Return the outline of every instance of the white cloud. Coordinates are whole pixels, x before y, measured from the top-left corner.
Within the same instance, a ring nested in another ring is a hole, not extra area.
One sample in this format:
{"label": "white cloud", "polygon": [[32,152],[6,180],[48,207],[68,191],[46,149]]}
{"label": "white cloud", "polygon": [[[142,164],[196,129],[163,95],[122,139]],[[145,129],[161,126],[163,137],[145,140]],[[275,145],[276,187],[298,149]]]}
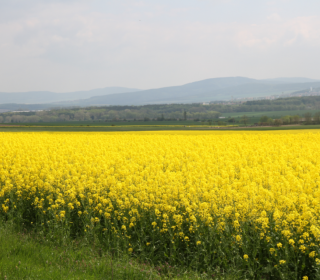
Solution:
{"label": "white cloud", "polygon": [[[44,89],[60,91],[84,89],[118,85],[145,88],[172,85],[215,76],[245,75],[255,77],[270,75],[270,61],[279,62],[279,75],[284,76],[288,59],[287,54],[295,54],[297,63],[301,63],[300,58],[309,61],[309,56],[316,55],[315,51],[320,45],[320,18],[314,16],[298,17],[286,19],[277,13],[271,13],[266,21],[258,23],[232,22],[210,22],[194,20],[161,21],[161,17],[177,17],[185,12],[187,8],[174,8],[167,10],[160,6],[151,12],[143,1],[132,1],[132,5],[144,11],[134,10],[127,7],[124,12],[116,13],[90,9],[90,2],[84,1],[51,1],[45,5],[41,1],[25,13],[6,21],[0,21],[0,73],[5,80],[0,91],[10,91]],[[288,75],[297,73],[288,68]],[[310,71],[297,75],[308,76]],[[309,52],[307,56],[301,53],[301,47],[304,52]],[[266,66],[260,68],[256,69],[257,64]]]}
{"label": "white cloud", "polygon": [[265,49],[272,47],[282,48],[283,47],[288,47],[295,44],[304,44],[307,46],[320,46],[320,35],[317,31],[320,27],[320,18],[312,17],[300,17],[292,19],[286,21],[282,20],[275,23],[267,23],[259,25],[244,26],[240,26],[238,32],[237,41],[239,46],[253,47]]}
{"label": "white cloud", "polygon": [[268,20],[275,21],[280,21],[281,19],[280,15],[276,13],[274,13],[267,17]]}

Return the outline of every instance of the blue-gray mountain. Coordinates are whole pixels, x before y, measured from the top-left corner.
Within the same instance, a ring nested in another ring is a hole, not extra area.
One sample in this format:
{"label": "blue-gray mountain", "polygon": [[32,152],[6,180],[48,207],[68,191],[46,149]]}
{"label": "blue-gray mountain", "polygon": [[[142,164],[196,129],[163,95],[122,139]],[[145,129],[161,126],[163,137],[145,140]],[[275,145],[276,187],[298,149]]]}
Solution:
{"label": "blue-gray mountain", "polygon": [[36,104],[47,103],[76,100],[88,98],[95,96],[101,96],[101,95],[105,96],[110,94],[125,93],[130,92],[141,91],[138,89],[129,88],[121,87],[106,87],[108,88],[94,89],[95,90],[82,91],[63,93],[58,93],[46,91],[17,92],[10,93],[6,92],[0,92],[0,104],[11,103],[21,103]]}
{"label": "blue-gray mountain", "polygon": [[[320,88],[320,80],[304,78],[281,78],[260,80],[241,77],[226,77],[224,78],[213,78],[186,84],[185,85],[146,90],[142,90],[123,88],[109,88],[78,92],[60,94],[49,92],[11,93],[0,93],[0,104],[9,103],[20,103],[15,105],[30,103],[38,104],[36,109],[63,106],[79,106],[83,107],[88,106],[111,105],[138,105],[151,104],[207,102],[211,101],[236,99],[239,98],[269,96],[270,95],[279,95],[283,93],[291,93],[297,91],[309,90],[311,88]],[[7,105],[1,105],[0,108],[5,108]],[[10,104],[10,108],[13,108],[13,104]],[[26,108],[26,106],[21,106],[21,108]]]}
{"label": "blue-gray mountain", "polygon": [[308,90],[312,87],[320,87],[320,81],[304,78],[284,78],[264,80],[259,80],[241,77],[229,77],[227,78],[217,78],[200,81],[187,84],[181,86],[177,86],[146,90],[129,93],[112,94],[107,96],[95,96],[88,99],[71,102],[70,105],[86,106],[111,105],[138,105],[151,104],[180,103],[205,102],[221,100],[229,100],[233,98],[258,97],[272,95],[277,95],[294,92],[300,90]]}

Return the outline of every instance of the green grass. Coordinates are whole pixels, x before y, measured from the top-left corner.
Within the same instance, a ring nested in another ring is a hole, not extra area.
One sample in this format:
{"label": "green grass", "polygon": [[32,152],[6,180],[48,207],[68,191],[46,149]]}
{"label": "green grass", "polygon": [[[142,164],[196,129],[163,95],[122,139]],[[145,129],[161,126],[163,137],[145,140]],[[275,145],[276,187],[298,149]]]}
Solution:
{"label": "green grass", "polygon": [[112,255],[104,250],[85,240],[70,240],[66,242],[61,246],[37,235],[26,231],[20,232],[16,231],[11,224],[0,222],[0,280],[4,279],[8,280],[13,279],[39,279],[44,280],[51,279],[104,279],[117,280],[172,279],[182,280],[197,279],[204,279],[229,280],[238,278],[235,272],[226,274],[222,271],[218,270],[214,277],[181,268],[172,268],[167,265],[162,265],[155,267],[149,264],[141,263],[135,258],[127,256],[117,256],[116,252]]}
{"label": "green grass", "polygon": [[[192,128],[184,128],[183,126],[201,126],[204,124],[208,125],[207,122],[189,120],[187,121],[106,121],[77,121],[55,122],[20,123],[9,123],[5,125],[16,125],[27,126],[20,129],[14,128],[6,128],[0,127],[0,131],[133,131],[156,130],[188,130]],[[313,114],[320,111],[318,110],[295,110],[291,111],[277,111],[255,112],[246,112],[222,113],[222,116],[226,118],[219,120],[228,124],[233,124],[227,122],[228,117],[235,118],[238,123],[234,123],[240,126],[244,124],[239,123],[243,115],[247,116],[249,125],[260,122],[260,116],[267,116],[274,119],[280,118],[287,115],[298,115],[302,116],[306,113],[309,112]],[[217,123],[218,119],[215,119],[213,123]],[[180,126],[182,127],[171,127],[169,126]]]}
{"label": "green grass", "polygon": [[320,129],[320,125],[295,125],[289,126],[289,125],[287,126],[283,126],[275,127],[277,126],[265,127],[264,126],[258,127],[240,127],[237,129],[235,130],[253,130],[257,131],[272,130],[296,130],[313,129]]}
{"label": "green grass", "polygon": [[18,234],[8,226],[2,226],[0,230],[0,279],[159,279],[154,270],[150,269],[146,269],[142,272],[142,266],[135,265],[127,259],[114,259],[109,255],[101,252],[89,246],[83,246],[80,244],[72,243],[68,246],[60,247],[55,247],[29,234]]}
{"label": "green grass", "polygon": [[25,123],[4,123],[4,125],[12,125],[35,126],[80,126],[78,127],[87,126],[101,126],[101,127],[114,125],[115,126],[143,126],[148,125],[146,126],[159,125],[182,125],[180,126],[189,125],[202,125],[202,123],[198,121],[195,121],[192,120],[188,121],[110,121],[106,122],[102,121],[80,121],[58,122],[47,122]]}
{"label": "green grass", "polygon": [[[173,130],[193,130],[192,128],[176,127],[171,127],[167,126],[161,127],[144,127],[140,126],[142,127],[0,127],[0,132],[33,132],[50,131],[55,132],[53,131],[62,132],[111,132],[132,131],[150,131]],[[198,128],[193,128],[196,129]]]}
{"label": "green grass", "polygon": [[298,130],[307,129],[320,129],[320,125],[305,125],[283,126],[277,127],[273,126],[269,127],[249,127],[254,123],[251,119],[248,124],[248,127],[246,127],[242,124],[238,124],[240,127],[230,128],[226,128],[222,127],[218,128],[204,127],[172,127],[168,126],[158,127],[146,127],[142,126],[132,127],[95,127],[41,127],[0,127],[0,132],[115,132],[146,131],[162,131],[166,130],[177,131],[188,131],[201,130],[199,131],[208,130],[226,130],[237,131],[250,130],[254,131],[277,130],[293,130],[300,129]]}

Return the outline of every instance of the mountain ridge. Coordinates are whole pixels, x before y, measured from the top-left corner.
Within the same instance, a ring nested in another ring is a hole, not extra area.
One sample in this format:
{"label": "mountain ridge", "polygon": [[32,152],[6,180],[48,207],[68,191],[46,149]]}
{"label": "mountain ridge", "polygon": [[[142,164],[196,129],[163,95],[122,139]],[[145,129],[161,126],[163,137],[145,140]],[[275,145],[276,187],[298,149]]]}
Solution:
{"label": "mountain ridge", "polygon": [[57,93],[49,91],[39,91],[17,92],[0,92],[0,104],[10,103],[14,103],[17,99],[21,102],[18,103],[34,103],[32,104],[50,103],[64,101],[84,99],[85,98],[89,98],[96,95],[97,96],[121,93],[125,92],[129,92],[142,91],[139,89],[120,87],[107,87],[105,88],[101,88],[90,90],[77,91],[71,92],[61,93]]}
{"label": "mountain ridge", "polygon": [[[304,78],[280,78],[259,80],[243,77],[220,77],[218,78],[212,78],[185,84],[184,85],[141,90],[129,88],[118,87],[114,87],[67,93],[58,94],[53,98],[62,98],[59,96],[64,95],[65,100],[50,102],[42,102],[43,98],[51,98],[55,93],[46,91],[42,92],[34,92],[33,98],[38,102],[33,102],[35,108],[42,108],[46,109],[52,107],[78,106],[83,107],[105,105],[137,105],[175,103],[195,103],[215,101],[223,101],[242,98],[268,96],[307,90],[311,87],[316,88],[320,87],[320,80]],[[7,102],[4,105],[4,93],[0,93],[0,100],[1,108],[6,109],[10,104],[10,108],[16,108],[19,104],[24,105],[20,108],[26,108],[27,103],[33,103],[32,98],[29,98],[29,102],[23,102],[24,100],[21,96],[29,93],[15,93],[17,96],[11,96],[11,101],[14,99],[19,103],[11,102]],[[74,98],[75,96],[84,98]],[[47,95],[44,97],[40,95]]]}
{"label": "mountain ridge", "polygon": [[[138,105],[149,104],[172,103],[208,102],[220,100],[223,101],[235,98],[258,97],[272,95],[280,95],[284,93],[292,92],[320,86],[320,81],[303,83],[286,83],[252,79],[241,77],[229,77],[225,78],[217,78],[204,80],[179,86],[169,87],[140,91],[129,94],[127,93],[113,94],[106,96],[95,96],[85,100],[78,100],[75,104],[79,106],[102,105]],[[227,79],[230,83],[224,83]]]}

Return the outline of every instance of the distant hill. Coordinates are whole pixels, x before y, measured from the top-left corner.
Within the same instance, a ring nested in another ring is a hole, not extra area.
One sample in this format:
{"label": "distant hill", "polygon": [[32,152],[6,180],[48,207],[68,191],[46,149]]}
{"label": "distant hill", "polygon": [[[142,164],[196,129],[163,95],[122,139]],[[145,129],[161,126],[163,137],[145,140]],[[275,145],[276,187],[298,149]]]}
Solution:
{"label": "distant hill", "polygon": [[298,90],[307,90],[311,87],[315,88],[320,86],[320,80],[319,82],[305,83],[294,83],[290,84],[282,83],[284,84],[263,83],[263,82],[248,84],[241,85],[234,87],[230,87],[201,94],[200,96],[190,96],[188,100],[192,101],[200,98],[204,101],[229,100],[232,98],[239,98],[258,97],[274,95],[280,95],[284,93],[289,93],[294,92]]}
{"label": "distant hill", "polygon": [[316,82],[320,82],[320,80],[306,78],[300,77],[294,77],[290,78],[281,77],[283,78],[266,79],[261,81],[275,82],[278,83],[301,83]]}
{"label": "distant hill", "polygon": [[[24,110],[45,109],[55,107],[78,106],[83,107],[92,106],[115,105],[136,105],[157,104],[180,103],[197,103],[215,101],[224,101],[232,99],[247,98],[286,94],[299,91],[307,91],[311,88],[320,88],[320,81],[306,78],[281,78],[260,80],[243,77],[223,77],[203,80],[179,86],[166,87],[154,89],[144,90],[116,87],[69,93],[36,92],[24,93],[0,93],[0,109],[7,109],[14,110],[19,108]],[[35,105],[29,105],[25,103],[32,103]]]}
{"label": "distant hill", "polygon": [[114,94],[107,96],[95,96],[88,99],[78,101],[77,105],[83,106],[104,104],[109,105],[133,105],[165,103],[170,103],[199,102],[203,101],[201,95],[213,91],[222,90],[231,87],[237,87],[246,84],[254,84],[259,82],[258,80],[241,77],[229,77],[227,78],[220,78],[208,79],[187,84],[180,86],[167,87],[140,91],[130,94],[126,93]]}
{"label": "distant hill", "polygon": [[57,102],[75,100],[84,99],[89,98],[95,96],[101,96],[101,95],[105,96],[110,94],[125,93],[138,91],[142,91],[138,89],[120,87],[109,87],[105,88],[97,89],[85,91],[80,91],[65,93],[58,93],[46,91],[17,92],[0,92],[0,104],[13,103],[30,103],[37,104]]}
{"label": "distant hill", "polygon": [[295,91],[309,89],[311,86],[315,88],[320,86],[320,81],[314,82],[310,82],[288,83],[284,81],[280,81],[258,80],[241,77],[230,77],[226,78],[217,78],[204,80],[180,86],[169,87],[139,91],[132,93],[125,93],[113,94],[106,96],[95,96],[88,99],[74,101],[69,103],[69,105],[84,106],[111,105],[135,105],[152,104],[205,102],[222,100],[221,101],[240,98],[253,97],[258,97],[272,95],[280,95],[283,93],[290,93]]}

